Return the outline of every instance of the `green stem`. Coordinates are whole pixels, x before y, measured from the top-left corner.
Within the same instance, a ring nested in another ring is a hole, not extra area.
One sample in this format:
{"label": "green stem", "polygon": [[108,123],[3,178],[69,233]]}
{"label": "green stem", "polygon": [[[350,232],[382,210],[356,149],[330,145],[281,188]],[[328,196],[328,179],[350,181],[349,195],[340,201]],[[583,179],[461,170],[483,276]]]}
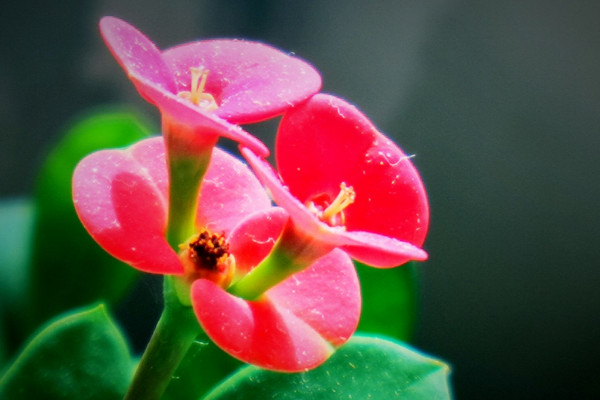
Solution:
{"label": "green stem", "polygon": [[286,279],[292,275],[303,270],[308,267],[319,258],[333,249],[314,242],[312,238],[298,232],[290,218],[286,224],[281,235],[277,241],[270,254],[246,275],[228,289],[229,293],[248,300],[254,300],[261,296],[265,291]]}
{"label": "green stem", "polygon": [[177,251],[179,245],[187,240],[195,232],[195,222],[199,198],[199,192],[203,177],[206,172],[210,159],[212,148],[209,151],[201,156],[191,157],[172,157],[169,161],[169,203],[167,235],[167,240],[171,246]]}
{"label": "green stem", "polygon": [[294,273],[304,269],[304,265],[295,262],[286,252],[281,250],[280,246],[276,246],[270,254],[258,265],[238,282],[231,286],[228,290],[233,295],[249,300],[254,300],[271,287],[284,280]]}
{"label": "green stem", "polygon": [[167,241],[177,253],[178,246],[187,240],[195,231],[195,223],[201,184],[204,176],[208,168],[213,149],[220,137],[203,126],[197,126],[179,123],[177,119],[163,112],[162,117],[162,128],[166,146],[169,175],[169,208],[168,212]]}
{"label": "green stem", "polygon": [[164,286],[164,293],[165,303],[163,312],[147,347],[135,372],[133,380],[126,395],[124,400],[141,400],[160,399],[167,387],[175,371],[193,342],[201,331],[200,327],[191,307],[182,306],[174,292],[172,277],[165,277]]}

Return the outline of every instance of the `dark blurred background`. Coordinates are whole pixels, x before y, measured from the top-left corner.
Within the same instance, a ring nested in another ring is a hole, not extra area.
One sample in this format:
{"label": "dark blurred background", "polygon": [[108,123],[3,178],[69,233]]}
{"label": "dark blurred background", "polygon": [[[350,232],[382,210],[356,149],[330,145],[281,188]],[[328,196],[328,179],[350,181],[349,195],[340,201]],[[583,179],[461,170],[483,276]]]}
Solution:
{"label": "dark blurred background", "polygon": [[94,1],[64,0],[60,2],[4,2],[0,20],[0,194],[4,198],[31,194],[37,169],[71,118],[92,107],[117,103],[133,105],[157,122],[157,112],[139,97],[100,39],[96,23],[102,15],[116,15],[136,25],[162,48],[197,38],[240,37],[264,41],[308,59],[323,73],[324,91],[334,93],[358,105],[380,129],[393,137],[406,152],[412,154],[428,188],[432,211],[431,231],[426,244],[431,260],[420,265],[422,306],[420,323],[414,344],[422,350],[442,358],[452,364],[454,389],[457,399],[583,399],[600,397],[600,245],[599,174],[600,126],[600,1],[513,0],[498,2],[443,0],[420,2],[398,1],[203,1],[139,2],[119,0]]}

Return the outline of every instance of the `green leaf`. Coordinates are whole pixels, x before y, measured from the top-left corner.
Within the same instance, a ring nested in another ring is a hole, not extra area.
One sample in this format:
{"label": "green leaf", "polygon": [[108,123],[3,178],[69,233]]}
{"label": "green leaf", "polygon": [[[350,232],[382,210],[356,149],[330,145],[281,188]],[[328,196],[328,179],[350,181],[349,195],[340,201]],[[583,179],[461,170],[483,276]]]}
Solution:
{"label": "green leaf", "polygon": [[121,333],[109,317],[103,305],[97,305],[63,315],[45,326],[27,345],[10,368],[6,372],[0,381],[0,398],[17,400],[24,399],[121,399],[127,388],[133,371],[128,347]]}
{"label": "green leaf", "polygon": [[14,322],[17,318],[18,312],[23,306],[23,295],[26,291],[26,284],[28,253],[28,248],[27,244],[31,236],[33,216],[33,209],[30,199],[16,198],[0,202],[0,363],[3,363],[10,354],[14,337],[18,335],[14,328],[16,324]]}
{"label": "green leaf", "polygon": [[418,300],[418,264],[409,263],[397,268],[383,269],[375,268],[356,262],[357,271],[360,279],[363,304],[361,318],[358,328],[360,332],[378,333],[404,341],[410,341],[414,332],[417,316]]}
{"label": "green leaf", "polygon": [[4,304],[11,301],[15,301],[23,292],[26,276],[27,256],[27,243],[31,236],[33,215],[33,208],[30,200],[23,198],[16,198],[0,202],[0,298]]}
{"label": "green leaf", "polygon": [[49,156],[39,176],[35,198],[36,214],[31,272],[30,308],[28,313],[31,317],[30,328],[37,326],[40,322],[60,312],[97,301],[112,303],[122,298],[137,274],[135,270],[115,260],[100,248],[83,228],[74,210],[71,194],[71,178],[76,164],[86,155],[99,149],[123,147],[147,136],[149,132],[147,125],[131,114],[120,112],[91,115],[75,124]]}
{"label": "green leaf", "polygon": [[194,342],[188,351],[184,359],[178,367],[161,400],[195,400],[199,398],[207,392],[225,377],[231,374],[243,364],[220,349],[208,339],[202,338],[201,341]]}
{"label": "green leaf", "polygon": [[270,399],[275,398],[279,400],[306,399],[389,399],[400,398],[404,400],[439,400],[451,398],[448,377],[450,368],[442,362],[423,355],[404,345],[380,338],[368,336],[355,336],[335,353],[325,364],[311,371],[297,374],[285,374],[262,370],[253,366],[243,368],[212,391],[206,398],[208,400],[243,399]]}

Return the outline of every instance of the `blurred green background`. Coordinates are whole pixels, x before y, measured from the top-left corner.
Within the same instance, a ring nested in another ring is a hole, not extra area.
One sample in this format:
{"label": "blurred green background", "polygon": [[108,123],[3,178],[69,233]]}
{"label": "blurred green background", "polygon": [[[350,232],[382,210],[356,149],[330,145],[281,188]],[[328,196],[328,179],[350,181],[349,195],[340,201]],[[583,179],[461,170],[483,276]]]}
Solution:
{"label": "blurred green background", "polygon": [[0,20],[0,197],[8,198],[32,193],[36,172],[71,118],[92,107],[118,103],[132,105],[157,122],[156,110],[142,101],[101,41],[96,24],[102,15],[116,15],[136,25],[162,48],[197,38],[234,37],[261,40],[298,55],[314,64],[322,72],[325,92],[334,93],[358,105],[381,130],[394,137],[404,150],[413,155],[430,194],[433,223],[425,246],[431,259],[418,267],[421,275],[421,313],[414,345],[447,361],[453,366],[453,384],[457,399],[509,399],[593,398],[600,394],[600,344],[600,246],[599,175],[600,119],[600,2],[541,0],[490,2],[443,0],[423,2],[395,1],[178,1],[63,1],[4,2]]}

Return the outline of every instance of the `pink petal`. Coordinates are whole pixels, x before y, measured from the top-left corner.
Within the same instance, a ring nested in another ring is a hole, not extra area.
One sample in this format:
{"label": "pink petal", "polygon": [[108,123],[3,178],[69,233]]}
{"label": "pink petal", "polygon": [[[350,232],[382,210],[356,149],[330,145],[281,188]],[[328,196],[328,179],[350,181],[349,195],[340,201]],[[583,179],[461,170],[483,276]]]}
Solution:
{"label": "pink petal", "polygon": [[335,236],[335,240],[341,248],[345,251],[353,258],[368,265],[381,268],[388,268],[397,266],[405,263],[411,260],[423,261],[428,258],[427,253],[422,249],[407,242],[400,241],[390,237],[369,232],[359,231],[351,231],[347,232],[337,232]]}
{"label": "pink petal", "polygon": [[329,357],[333,350],[327,341],[321,337],[307,324],[289,311],[280,309],[272,302],[267,299],[250,302],[229,294],[211,281],[201,279],[194,282],[192,286],[192,301],[197,318],[208,336],[220,347],[231,355],[243,361],[263,368],[288,372],[298,372],[317,366]]}
{"label": "pink petal", "polygon": [[270,153],[263,143],[237,126],[227,122],[214,113],[208,112],[177,96],[178,92],[174,74],[166,64],[162,54],[152,41],[131,25],[124,21],[113,17],[104,17],[100,22],[101,34],[112,53],[132,81],[143,98],[155,105],[165,114],[172,117],[182,124],[193,126],[195,130],[203,134],[223,136],[236,141],[252,149],[262,156],[266,156]]}
{"label": "pink petal", "polygon": [[[125,150],[104,150],[88,156],[77,166],[73,180],[73,192],[75,207],[83,224],[95,240],[110,254],[142,271],[160,274],[178,274],[183,272],[179,259],[165,239],[168,190],[168,181],[163,138],[154,138],[141,141]],[[228,232],[247,215],[270,208],[271,203],[262,186],[243,162],[215,147],[202,187],[197,220],[197,226],[206,226],[217,231]]]}
{"label": "pink petal", "polygon": [[200,226],[205,226],[214,231],[227,233],[245,217],[259,211],[271,209],[271,201],[260,183],[252,172],[243,162],[231,155],[217,148],[214,148],[210,165],[204,178],[200,194],[200,200],[196,224]]}
{"label": "pink petal", "polygon": [[173,93],[169,92],[149,81],[135,78],[131,78],[144,98],[158,107],[162,114],[169,116],[178,123],[188,125],[201,134],[222,136],[238,142],[243,145],[249,147],[262,156],[269,156],[269,149],[259,140],[238,126],[218,117],[215,113],[208,112]]}
{"label": "pink petal", "polygon": [[94,153],[82,160],[76,168],[73,179],[73,197],[76,210],[83,224],[90,234],[108,253],[142,271],[159,274],[178,274],[184,272],[175,252],[170,247],[165,239],[167,200],[167,185],[163,138],[154,138],[142,141],[124,150],[105,150]]}
{"label": "pink petal", "polygon": [[353,182],[356,193],[367,193],[361,197],[357,195],[355,203],[347,208],[346,217],[348,230],[362,230],[374,232],[408,242],[418,246],[422,245],[428,232],[429,220],[429,207],[426,192],[422,181],[416,169],[403,152],[392,142],[381,134],[367,154],[367,162],[363,163],[362,169],[349,178]]}
{"label": "pink petal", "polygon": [[126,22],[117,18],[111,17],[103,17],[100,22],[100,32],[113,55],[124,69],[129,77],[134,77],[139,80],[145,82],[149,82],[166,92],[175,92],[176,87],[172,72],[163,60],[160,52],[153,42],[134,27]]}
{"label": "pink petal", "polygon": [[365,116],[353,106],[338,98],[328,95],[318,94],[305,103],[290,111],[283,118],[278,132],[276,144],[276,155],[278,170],[289,189],[302,203],[320,194],[327,194],[332,200],[338,193],[342,182],[354,188],[357,200],[345,210],[346,226],[349,230],[374,232],[418,245],[422,244],[426,236],[429,220],[428,200],[420,176],[406,155],[392,142],[379,132]]}
{"label": "pink petal", "polygon": [[342,253],[336,253],[329,261],[318,262],[307,270],[295,275],[272,289],[260,301],[247,301],[231,295],[210,281],[198,280],[192,285],[192,302],[199,321],[208,336],[220,347],[238,359],[264,368],[287,372],[297,372],[316,367],[326,360],[333,351],[332,347],[343,343],[355,330],[360,311],[360,293],[352,262]]}
{"label": "pink petal", "polygon": [[190,66],[209,70],[206,91],[214,96],[220,107],[214,112],[220,117],[234,123],[246,123],[257,122],[278,115],[295,104],[305,100],[318,91],[322,85],[319,73],[309,64],[267,45],[261,43],[236,40],[208,40],[181,45],[167,50],[163,54],[164,59],[174,73],[178,90],[189,90],[190,82]]}
{"label": "pink petal", "polygon": [[289,278],[280,284],[267,291],[267,297],[279,306],[290,311],[307,323],[334,346],[339,346],[349,339],[356,329],[361,311],[361,300],[359,283],[353,263],[349,256],[341,250],[335,250],[322,257],[309,268]]}
{"label": "pink petal", "polygon": [[268,190],[275,202],[289,213],[298,228],[307,232],[318,233],[324,225],[296,198],[289,192],[288,188],[284,186],[280,179],[267,161],[259,157],[248,149],[242,148],[241,153],[245,158],[256,174],[259,179]]}
{"label": "pink petal", "polygon": [[271,207],[271,208],[252,214],[240,222],[230,233],[227,239],[230,245],[230,252],[235,255],[236,265],[236,272],[239,276],[243,276],[248,272],[267,256],[273,247],[290,215],[283,208],[277,207]]}

